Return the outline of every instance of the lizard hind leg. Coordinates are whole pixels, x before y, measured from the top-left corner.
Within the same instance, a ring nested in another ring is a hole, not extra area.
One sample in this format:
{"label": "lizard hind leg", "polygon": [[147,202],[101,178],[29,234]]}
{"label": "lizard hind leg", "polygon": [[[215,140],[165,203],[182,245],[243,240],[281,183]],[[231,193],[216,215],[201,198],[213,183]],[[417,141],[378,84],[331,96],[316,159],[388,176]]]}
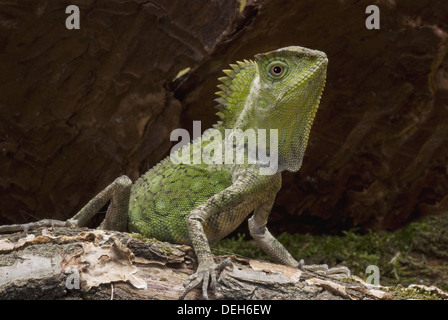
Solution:
{"label": "lizard hind leg", "polygon": [[70,219],[80,227],[86,226],[89,221],[97,214],[100,209],[110,201],[110,204],[107,210],[105,218],[99,227],[102,229],[120,231],[127,231],[127,226],[129,202],[130,194],[132,183],[130,179],[124,175],[116,179],[84,206],[75,216]]}
{"label": "lizard hind leg", "polygon": [[17,224],[0,226],[0,234],[16,232],[23,232],[27,233],[30,230],[36,229],[40,227],[61,227],[74,226],[85,227],[88,223],[109,200],[110,202],[105,218],[100,227],[108,230],[127,231],[127,222],[130,193],[132,182],[127,176],[121,176],[108,186],[90,201],[73,217],[65,221],[46,219],[34,222],[23,224]]}

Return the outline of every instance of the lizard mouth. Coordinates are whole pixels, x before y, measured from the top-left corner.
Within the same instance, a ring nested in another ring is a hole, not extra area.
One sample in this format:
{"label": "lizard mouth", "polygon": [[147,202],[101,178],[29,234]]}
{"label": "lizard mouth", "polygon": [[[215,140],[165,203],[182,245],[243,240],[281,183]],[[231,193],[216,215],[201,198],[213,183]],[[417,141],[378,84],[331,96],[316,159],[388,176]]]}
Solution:
{"label": "lizard mouth", "polygon": [[322,74],[321,70],[322,68],[326,68],[328,64],[328,60],[325,54],[323,53],[322,52],[323,56],[318,57],[314,66],[308,70],[306,72],[302,79],[299,81],[301,86],[302,85],[306,83],[304,82],[315,80],[313,79],[318,78],[318,75]]}

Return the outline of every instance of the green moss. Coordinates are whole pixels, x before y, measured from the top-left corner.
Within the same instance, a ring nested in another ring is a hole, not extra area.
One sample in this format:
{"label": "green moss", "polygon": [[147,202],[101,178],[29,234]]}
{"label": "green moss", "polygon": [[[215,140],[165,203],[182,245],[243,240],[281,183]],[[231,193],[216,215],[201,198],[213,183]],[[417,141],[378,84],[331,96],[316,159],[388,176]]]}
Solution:
{"label": "green moss", "polygon": [[167,243],[158,240],[154,238],[149,238],[137,233],[130,233],[131,237],[137,240],[139,240],[148,243],[149,245],[153,245],[153,244],[160,250],[161,250],[164,255],[167,256],[173,252],[173,248]]}
{"label": "green moss", "polygon": [[404,288],[402,285],[396,285],[398,286],[384,288],[393,294],[396,300],[405,299],[431,300],[442,300],[441,297],[433,293],[424,290],[419,288],[409,287]]}
{"label": "green moss", "polygon": [[[436,217],[429,217],[413,223],[398,231],[381,233],[369,232],[362,234],[355,230],[345,231],[342,236],[331,236],[325,235],[319,236],[281,233],[277,238],[296,259],[304,259],[307,264],[325,263],[331,266],[342,265],[349,267],[353,274],[366,279],[365,271],[367,266],[372,265],[378,266],[380,271],[380,284],[386,286],[417,284],[434,285],[446,291],[448,290],[448,216],[440,216]],[[215,254],[235,254],[250,258],[269,259],[252,241],[246,239],[242,234],[236,238],[223,240],[213,247]]]}
{"label": "green moss", "polygon": [[134,232],[130,233],[130,236],[135,239],[137,240],[144,241],[152,240],[154,238],[150,238],[143,236],[144,235],[137,233]]}

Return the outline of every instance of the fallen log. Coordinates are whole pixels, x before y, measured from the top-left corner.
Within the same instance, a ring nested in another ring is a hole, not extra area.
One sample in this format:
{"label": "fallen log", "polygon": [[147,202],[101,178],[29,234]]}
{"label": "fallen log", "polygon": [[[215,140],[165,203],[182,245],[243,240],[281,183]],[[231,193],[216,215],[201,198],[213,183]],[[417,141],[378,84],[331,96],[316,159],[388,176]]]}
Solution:
{"label": "fallen log", "polygon": [[[65,227],[41,228],[30,231],[0,234],[0,299],[90,299],[97,300],[108,299],[173,300],[178,298],[183,288],[182,284],[196,268],[196,258],[191,247],[184,245],[175,245],[146,238],[133,234],[84,228]],[[230,256],[215,256],[216,261],[229,258],[233,261],[233,268],[225,268],[218,277],[217,299],[272,300],[341,300],[418,299],[423,298],[448,299],[448,294],[434,287],[412,286],[405,288],[393,288],[370,285],[358,277],[329,276],[262,261]],[[202,299],[201,291],[197,289],[187,295],[186,299]]]}

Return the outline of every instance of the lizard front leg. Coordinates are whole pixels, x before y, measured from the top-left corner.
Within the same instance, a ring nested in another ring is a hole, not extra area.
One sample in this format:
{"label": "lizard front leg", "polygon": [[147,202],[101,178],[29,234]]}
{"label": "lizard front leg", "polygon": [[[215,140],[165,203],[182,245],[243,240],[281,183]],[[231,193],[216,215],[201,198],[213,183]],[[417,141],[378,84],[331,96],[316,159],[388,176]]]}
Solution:
{"label": "lizard front leg", "polygon": [[248,221],[250,234],[260,248],[276,261],[285,265],[298,268],[299,264],[276,238],[270,233],[266,227],[267,220],[272,208],[275,198],[275,193],[271,198],[255,209],[254,214]]}
{"label": "lizard front leg", "polygon": [[187,220],[190,236],[199,264],[196,272],[188,278],[184,285],[185,286],[184,290],[178,299],[184,299],[187,293],[202,283],[202,291],[204,299],[208,300],[208,294],[209,282],[210,284],[210,289],[214,292],[216,288],[216,273],[223,269],[226,266],[231,266],[229,259],[218,265],[214,262],[207,237],[206,236],[203,228],[203,224],[208,217],[212,214],[213,210],[207,210],[207,205],[204,205],[197,208],[190,213]]}
{"label": "lizard front leg", "polygon": [[273,205],[275,196],[255,209],[254,215],[248,220],[250,233],[260,248],[261,248],[272,258],[276,261],[285,265],[311,271],[323,272],[325,274],[343,274],[349,276],[351,271],[345,266],[330,268],[325,264],[319,265],[305,265],[303,260],[296,261],[278,240],[270,233],[266,227],[267,220]]}
{"label": "lizard front leg", "polygon": [[218,237],[214,234],[210,236],[217,240],[221,238],[235,229],[265,197],[275,189],[274,194],[280,186],[281,182],[281,178],[279,174],[270,176],[261,176],[254,172],[246,170],[237,174],[232,185],[215,195],[190,212],[187,218],[187,223],[190,239],[198,259],[198,268],[196,272],[188,278],[184,285],[185,289],[180,296],[180,300],[184,298],[186,294],[194,288],[202,284],[203,297],[207,300],[208,296],[207,291],[209,286],[214,291],[216,284],[216,276],[215,272],[230,264],[226,261],[219,265],[215,264],[212,254],[210,250],[209,241],[204,230],[207,228],[213,232],[219,232]]}

